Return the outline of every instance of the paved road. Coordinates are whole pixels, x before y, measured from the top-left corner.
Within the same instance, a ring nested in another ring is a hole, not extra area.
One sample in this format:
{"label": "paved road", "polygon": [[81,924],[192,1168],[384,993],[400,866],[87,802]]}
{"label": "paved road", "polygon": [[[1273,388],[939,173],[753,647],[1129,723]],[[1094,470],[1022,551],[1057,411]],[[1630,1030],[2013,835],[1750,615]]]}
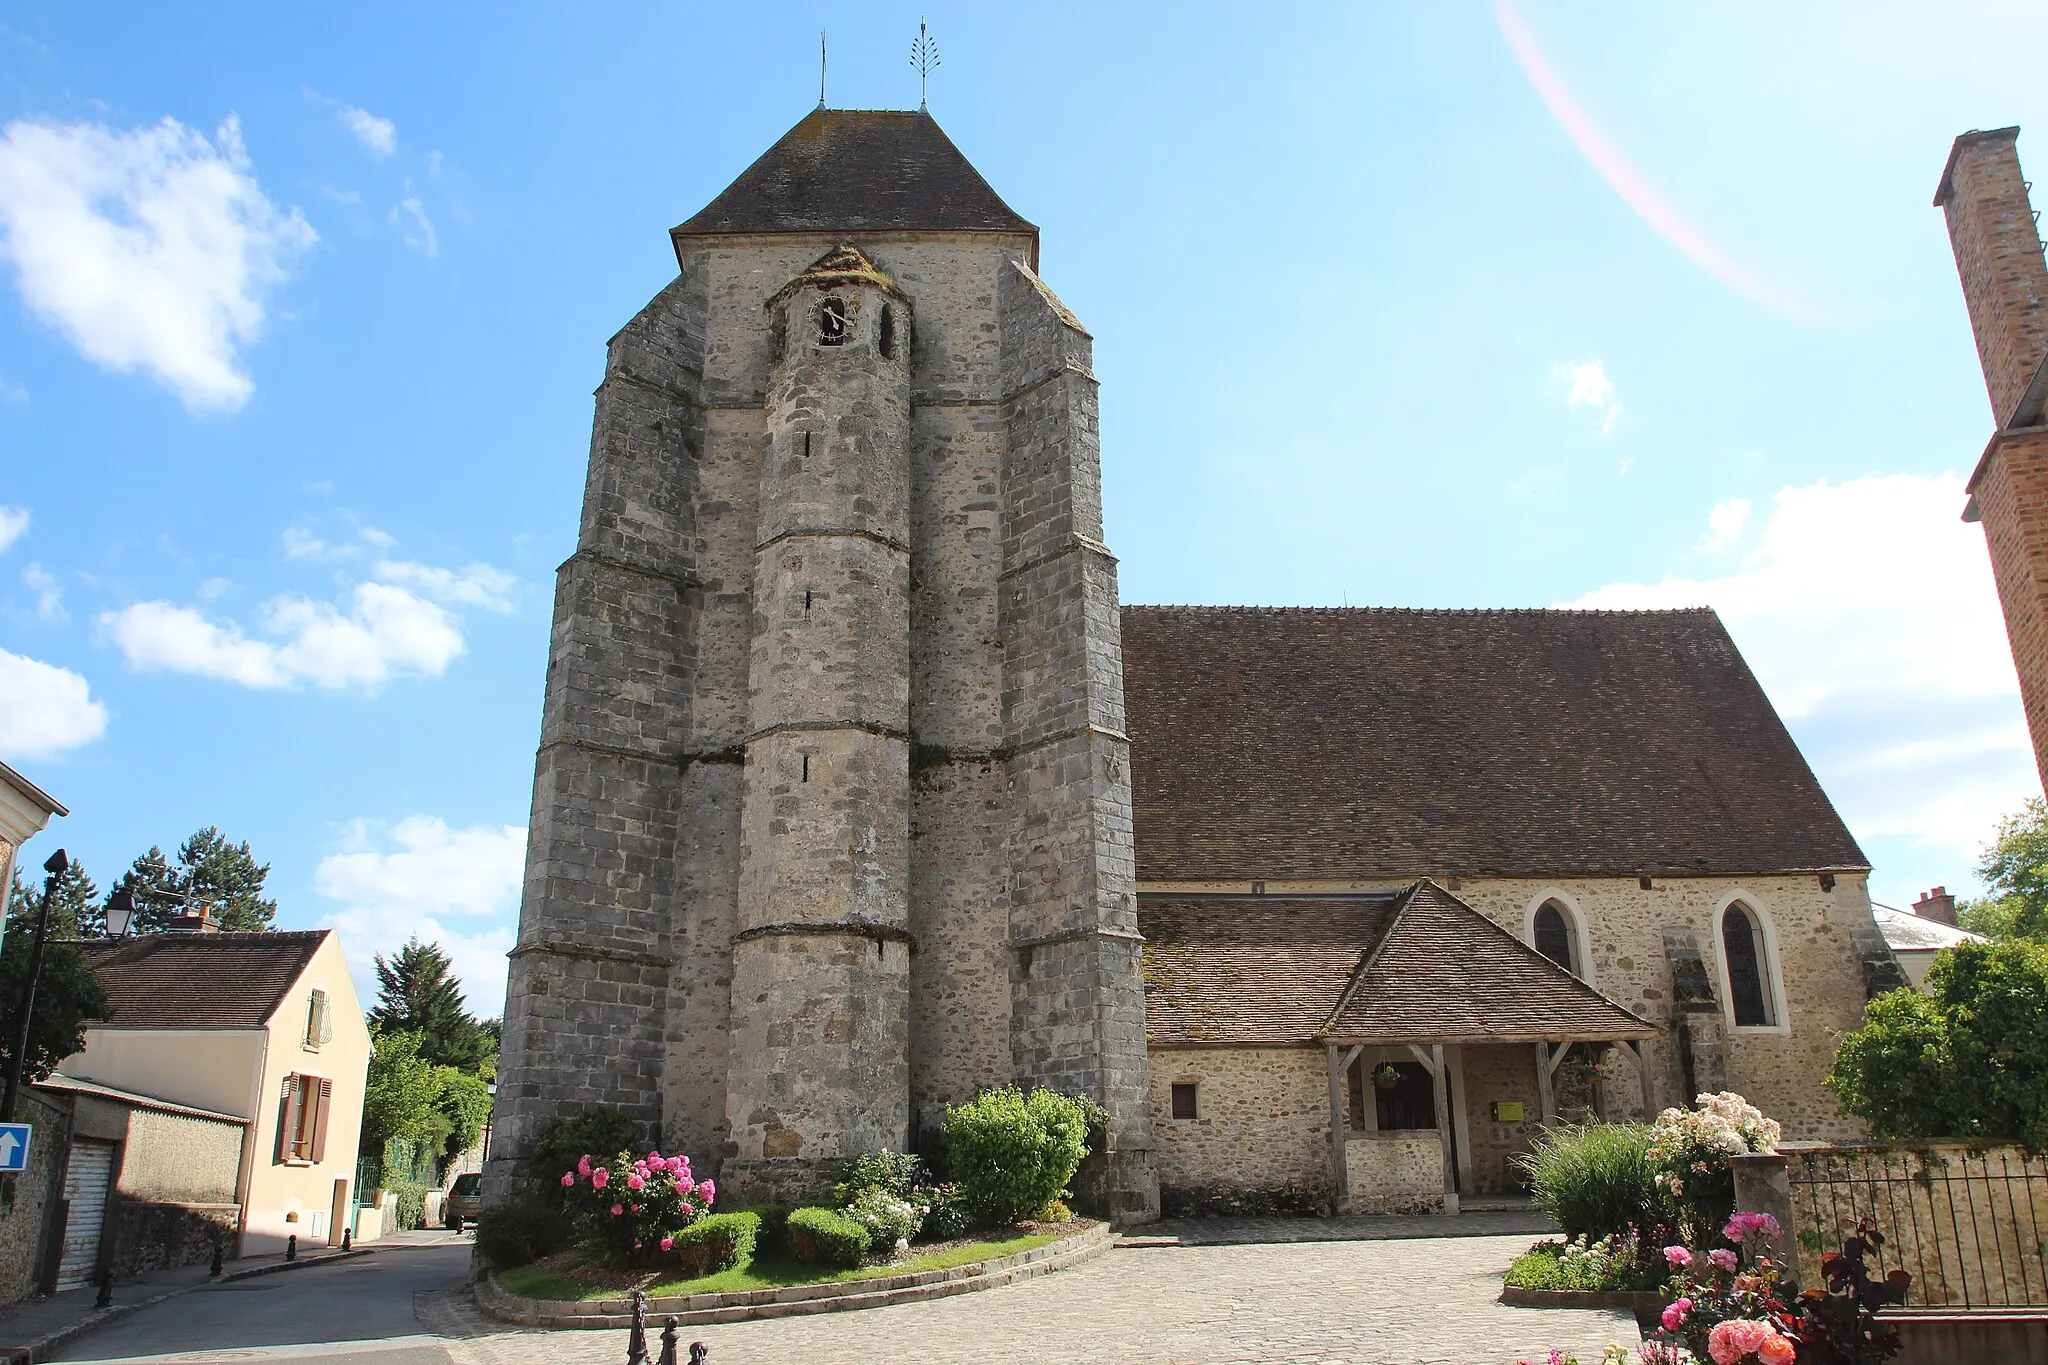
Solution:
{"label": "paved road", "polygon": [[414,1295],[460,1284],[470,1256],[468,1245],[382,1248],[372,1255],[330,1265],[264,1276],[196,1291],[137,1313],[73,1343],[54,1358],[63,1361],[168,1361],[191,1362],[283,1360],[346,1362],[350,1365],[450,1365],[443,1341],[425,1331],[414,1314]]}
{"label": "paved road", "polygon": [[[1637,1340],[1627,1313],[1509,1308],[1496,1302],[1500,1273],[1531,1239],[1520,1234],[1472,1237],[1129,1248],[1024,1284],[937,1301],[857,1312],[699,1327],[683,1337],[708,1343],[711,1365],[1293,1365],[1308,1361],[1369,1365],[1504,1365],[1522,1358],[1541,1360],[1554,1345],[1596,1361],[1605,1342]],[[193,1362],[288,1360],[347,1365],[618,1365],[625,1352],[625,1332],[545,1332],[508,1327],[482,1316],[459,1286],[468,1248],[387,1249],[360,1260],[199,1291],[142,1312],[74,1345],[63,1360]]]}

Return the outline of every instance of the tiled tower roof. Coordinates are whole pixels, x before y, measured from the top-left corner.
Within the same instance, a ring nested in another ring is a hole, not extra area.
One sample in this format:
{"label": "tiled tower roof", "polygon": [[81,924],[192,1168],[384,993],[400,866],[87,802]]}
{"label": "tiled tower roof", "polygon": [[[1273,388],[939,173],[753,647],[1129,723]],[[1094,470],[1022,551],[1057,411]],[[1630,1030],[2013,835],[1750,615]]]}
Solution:
{"label": "tiled tower roof", "polygon": [[673,230],[673,235],[926,230],[1004,231],[1036,235],[1037,228],[1013,211],[980,175],[927,112],[836,110],[819,108],[809,113],[701,211]]}

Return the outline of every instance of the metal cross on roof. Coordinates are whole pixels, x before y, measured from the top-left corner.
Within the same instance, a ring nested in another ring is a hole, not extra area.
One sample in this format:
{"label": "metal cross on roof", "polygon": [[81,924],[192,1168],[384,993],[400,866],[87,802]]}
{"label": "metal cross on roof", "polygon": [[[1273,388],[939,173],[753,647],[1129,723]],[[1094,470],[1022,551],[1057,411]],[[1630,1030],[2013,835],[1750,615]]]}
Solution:
{"label": "metal cross on roof", "polygon": [[937,54],[935,41],[929,34],[926,22],[921,15],[919,36],[913,43],[910,64],[920,72],[920,111],[928,111],[927,87],[929,72],[941,64]]}

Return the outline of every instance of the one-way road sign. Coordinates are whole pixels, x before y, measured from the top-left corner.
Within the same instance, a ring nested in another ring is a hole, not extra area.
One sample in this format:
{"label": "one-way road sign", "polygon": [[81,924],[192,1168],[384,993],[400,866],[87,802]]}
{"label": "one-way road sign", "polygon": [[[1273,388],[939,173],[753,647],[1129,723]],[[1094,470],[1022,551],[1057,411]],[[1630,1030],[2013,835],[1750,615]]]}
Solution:
{"label": "one-way road sign", "polygon": [[0,1124],[0,1172],[19,1172],[25,1170],[32,1134],[32,1125],[25,1123]]}

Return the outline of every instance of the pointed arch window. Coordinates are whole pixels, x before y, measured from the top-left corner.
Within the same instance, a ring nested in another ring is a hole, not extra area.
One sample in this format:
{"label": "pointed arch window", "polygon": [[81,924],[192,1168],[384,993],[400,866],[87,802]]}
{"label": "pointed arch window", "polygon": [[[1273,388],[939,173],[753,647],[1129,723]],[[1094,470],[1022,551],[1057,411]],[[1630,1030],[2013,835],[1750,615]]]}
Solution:
{"label": "pointed arch window", "polygon": [[1533,923],[1534,947],[1543,955],[1574,976],[1583,976],[1576,935],[1566,912],[1556,901],[1547,901],[1535,911]]}
{"label": "pointed arch window", "polygon": [[1773,1008],[1774,993],[1766,944],[1761,925],[1753,911],[1740,900],[1728,905],[1722,916],[1721,935],[1730,1001],[1736,1025],[1740,1027],[1770,1027],[1776,1024]]}
{"label": "pointed arch window", "polygon": [[845,301],[836,297],[829,297],[823,301],[819,313],[819,345],[824,346],[836,346],[845,344],[848,330],[848,315]]}

